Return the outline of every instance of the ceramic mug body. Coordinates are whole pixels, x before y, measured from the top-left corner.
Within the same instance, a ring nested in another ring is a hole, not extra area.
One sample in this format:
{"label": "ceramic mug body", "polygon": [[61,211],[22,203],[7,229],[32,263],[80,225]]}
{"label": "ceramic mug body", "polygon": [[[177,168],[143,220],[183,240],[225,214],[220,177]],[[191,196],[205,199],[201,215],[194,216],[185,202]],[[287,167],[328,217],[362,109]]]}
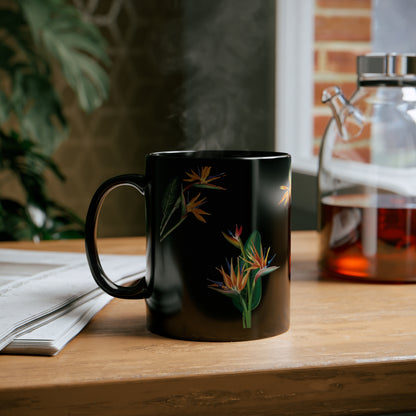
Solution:
{"label": "ceramic mug body", "polygon": [[[92,273],[98,284],[110,295],[126,298],[145,298],[147,306],[147,325],[150,331],[158,334],[181,339],[208,341],[233,341],[257,339],[279,334],[289,329],[290,247],[290,229],[291,157],[285,153],[237,151],[155,152],[146,156],[146,175],[126,175],[110,179],[98,189],[91,202],[86,223],[86,249]],[[95,230],[100,207],[107,193],[120,184],[135,186],[146,197],[147,276],[131,288],[118,287],[105,274],[100,266],[96,247]]]}

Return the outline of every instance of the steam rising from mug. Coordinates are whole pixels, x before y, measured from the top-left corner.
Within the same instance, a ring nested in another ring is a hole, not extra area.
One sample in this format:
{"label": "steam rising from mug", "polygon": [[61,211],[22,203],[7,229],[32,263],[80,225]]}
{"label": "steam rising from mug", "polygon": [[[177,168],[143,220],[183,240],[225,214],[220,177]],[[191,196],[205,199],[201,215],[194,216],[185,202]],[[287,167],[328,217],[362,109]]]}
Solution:
{"label": "steam rising from mug", "polygon": [[[176,108],[173,108],[173,117],[179,117],[184,137],[183,148],[205,149],[250,148],[273,148],[274,132],[274,0],[224,0],[220,1],[204,0],[184,0],[180,3],[183,10],[183,19],[180,23],[181,38],[176,34],[173,40],[181,50],[181,55],[177,61],[163,57],[166,73],[171,69],[180,71],[183,75],[182,83],[178,93]],[[165,52],[169,52],[169,40],[166,39]]]}

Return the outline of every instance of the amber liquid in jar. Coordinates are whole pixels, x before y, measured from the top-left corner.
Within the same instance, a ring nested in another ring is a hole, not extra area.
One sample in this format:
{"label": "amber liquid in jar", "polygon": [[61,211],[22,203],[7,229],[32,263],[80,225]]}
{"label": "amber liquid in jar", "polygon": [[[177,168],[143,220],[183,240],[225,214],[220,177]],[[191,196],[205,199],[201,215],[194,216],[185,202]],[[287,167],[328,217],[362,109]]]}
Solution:
{"label": "amber liquid in jar", "polygon": [[329,275],[371,281],[416,282],[416,199],[387,194],[381,195],[344,195],[324,197],[321,201],[321,253],[320,260],[322,268]]}

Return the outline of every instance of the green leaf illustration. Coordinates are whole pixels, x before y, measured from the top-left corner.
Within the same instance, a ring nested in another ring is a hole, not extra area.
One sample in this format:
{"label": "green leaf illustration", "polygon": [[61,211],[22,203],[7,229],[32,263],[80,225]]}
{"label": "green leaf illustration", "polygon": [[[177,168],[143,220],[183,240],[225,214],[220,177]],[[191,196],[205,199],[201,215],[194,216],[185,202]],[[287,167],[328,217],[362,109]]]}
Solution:
{"label": "green leaf illustration", "polygon": [[252,298],[250,308],[252,310],[256,309],[260,302],[262,295],[262,282],[260,277],[255,283],[252,293]]}
{"label": "green leaf illustration", "polygon": [[249,251],[253,251],[251,249],[251,247],[255,247],[258,253],[259,252],[261,251],[261,236],[259,232],[257,231],[253,231],[247,240],[244,246],[245,252]]}
{"label": "green leaf illustration", "polygon": [[180,181],[176,176],[168,185],[165,191],[162,201],[162,224],[164,224],[175,205],[176,204],[181,191]]}
{"label": "green leaf illustration", "polygon": [[234,294],[236,295],[232,296],[232,301],[234,305],[240,312],[244,314],[245,313],[245,309],[243,305],[244,300],[240,294]]}

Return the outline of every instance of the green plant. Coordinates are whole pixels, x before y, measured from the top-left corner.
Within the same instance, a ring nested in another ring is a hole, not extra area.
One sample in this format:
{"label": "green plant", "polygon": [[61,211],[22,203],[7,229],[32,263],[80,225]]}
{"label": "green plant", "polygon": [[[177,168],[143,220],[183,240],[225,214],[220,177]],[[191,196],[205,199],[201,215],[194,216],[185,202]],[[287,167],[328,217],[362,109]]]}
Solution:
{"label": "green plant", "polygon": [[52,158],[52,154],[67,136],[68,127],[54,83],[55,70],[59,72],[76,94],[80,107],[87,112],[91,112],[101,105],[107,96],[109,87],[108,76],[103,66],[109,63],[105,42],[95,26],[84,20],[77,9],[63,0],[18,0],[0,8],[0,174],[11,173],[20,183],[24,196],[24,201],[0,197],[0,239],[39,239],[64,238],[83,235],[83,221],[71,212],[48,197],[45,181],[45,172],[50,171],[63,181],[63,176]]}

